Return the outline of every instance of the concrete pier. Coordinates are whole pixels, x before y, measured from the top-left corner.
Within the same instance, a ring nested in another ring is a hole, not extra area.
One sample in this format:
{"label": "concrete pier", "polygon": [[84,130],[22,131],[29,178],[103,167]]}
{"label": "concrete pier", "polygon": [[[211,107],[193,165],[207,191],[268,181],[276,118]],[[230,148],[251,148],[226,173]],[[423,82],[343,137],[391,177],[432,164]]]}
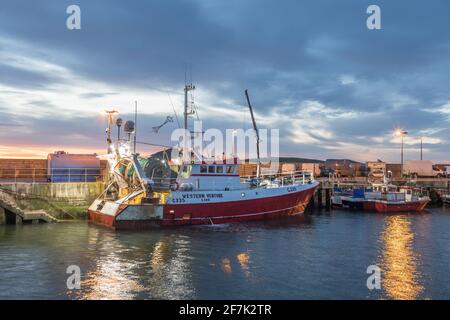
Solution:
{"label": "concrete pier", "polygon": [[322,188],[320,188],[316,191],[317,194],[317,198],[318,208],[320,211],[323,207],[323,201],[322,192]]}
{"label": "concrete pier", "polygon": [[325,206],[327,211],[330,211],[331,209],[331,188],[326,188],[325,191],[326,195],[325,196],[325,202],[326,200]]}
{"label": "concrete pier", "polygon": [[36,223],[36,221],[52,222],[58,219],[74,219],[86,217],[87,208],[97,196],[103,192],[105,185],[101,182],[86,183],[0,183],[0,224]]}
{"label": "concrete pier", "polygon": [[6,224],[6,223],[5,208],[4,210],[1,206],[0,209],[0,225]]}
{"label": "concrete pier", "polygon": [[66,201],[69,203],[81,203],[90,204],[97,196],[103,192],[104,188],[104,182],[88,182],[86,183],[0,183],[0,189],[8,190],[18,194],[40,197],[48,199],[61,199]]}
{"label": "concrete pier", "polygon": [[331,205],[332,185],[327,181],[321,181],[320,185],[319,186],[315,192],[308,205],[306,212],[310,213],[314,212],[314,209],[318,209],[321,210],[325,209],[327,211],[331,211]]}

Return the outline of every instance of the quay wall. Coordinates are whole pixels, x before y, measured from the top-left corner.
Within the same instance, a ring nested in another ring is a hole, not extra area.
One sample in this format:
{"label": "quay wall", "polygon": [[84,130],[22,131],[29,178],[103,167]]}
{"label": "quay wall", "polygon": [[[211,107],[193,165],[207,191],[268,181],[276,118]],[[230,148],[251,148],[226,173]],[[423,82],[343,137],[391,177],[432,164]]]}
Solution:
{"label": "quay wall", "polygon": [[0,188],[8,190],[26,196],[43,198],[49,200],[67,201],[69,203],[90,204],[94,199],[104,191],[105,186],[103,182],[71,183],[27,183],[20,182],[16,183],[0,183]]}
{"label": "quay wall", "polygon": [[12,170],[17,168],[26,169],[43,169],[47,168],[47,159],[0,159],[0,170]]}
{"label": "quay wall", "polygon": [[6,224],[5,223],[6,218],[5,214],[5,210],[1,207],[0,208],[0,225]]}

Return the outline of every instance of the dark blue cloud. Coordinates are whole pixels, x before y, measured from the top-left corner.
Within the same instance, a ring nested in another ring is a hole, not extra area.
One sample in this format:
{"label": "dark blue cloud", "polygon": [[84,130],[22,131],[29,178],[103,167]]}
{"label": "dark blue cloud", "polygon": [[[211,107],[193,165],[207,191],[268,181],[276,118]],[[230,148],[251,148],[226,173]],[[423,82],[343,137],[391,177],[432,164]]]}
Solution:
{"label": "dark blue cloud", "polygon": [[17,87],[22,88],[35,89],[44,88],[50,84],[58,82],[58,78],[53,76],[50,74],[44,74],[39,72],[35,72],[21,69],[6,65],[2,65],[0,62],[0,84],[7,85],[11,87]]}
{"label": "dark blue cloud", "polygon": [[[75,74],[106,83],[122,85],[135,88],[182,88],[187,64],[193,66],[193,77],[201,94],[202,89],[215,92],[219,98],[218,106],[224,105],[222,98],[233,101],[238,109],[244,106],[243,89],[251,89],[252,99],[259,115],[270,116],[276,106],[278,113],[302,119],[301,103],[306,100],[317,101],[332,109],[361,113],[356,119],[339,119],[327,123],[335,141],[352,141],[352,136],[378,136],[395,126],[404,126],[413,132],[449,126],[444,115],[432,111],[449,101],[450,63],[447,58],[450,53],[450,2],[443,0],[437,0],[427,3],[423,1],[379,1],[353,0],[339,1],[249,0],[211,1],[207,0],[133,1],[80,0],[76,2],[82,10],[82,30],[70,31],[65,28],[67,15],[64,9],[74,1],[16,1],[2,1],[0,13],[0,36],[26,43],[44,53],[40,58],[65,66]],[[9,84],[19,87],[44,87],[59,81],[52,75],[26,71],[0,65],[0,84]],[[371,4],[378,4],[382,11],[382,31],[369,31],[366,27],[366,7]],[[293,153],[292,149],[316,153],[321,147],[300,145],[296,147],[287,144],[283,147],[286,153]],[[84,93],[83,98],[100,98],[109,93],[99,93]],[[448,141],[449,133],[444,130],[439,133],[442,141]],[[343,75],[354,80],[350,83],[343,83]],[[436,147],[441,157],[445,146]],[[286,135],[293,130],[283,127]]]}

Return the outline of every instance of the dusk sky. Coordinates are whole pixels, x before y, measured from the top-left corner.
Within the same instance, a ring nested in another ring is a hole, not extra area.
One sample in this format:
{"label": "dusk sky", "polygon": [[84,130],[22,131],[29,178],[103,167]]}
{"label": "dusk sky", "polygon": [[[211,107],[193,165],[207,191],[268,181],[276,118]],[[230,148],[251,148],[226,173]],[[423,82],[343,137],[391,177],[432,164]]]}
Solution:
{"label": "dusk sky", "polygon": [[[395,127],[407,130],[405,159],[419,159],[421,135],[424,142],[424,158],[439,161],[449,160],[450,82],[450,2],[446,0],[408,1],[348,0],[344,1],[232,0],[109,1],[103,0],[70,1],[44,0],[38,1],[0,0],[0,157],[41,157],[57,149],[76,153],[103,152],[106,147],[104,136],[106,123],[101,111],[112,108],[119,110],[123,119],[131,119],[135,99],[139,104],[139,140],[168,145],[171,131],[176,128],[176,122],[166,125],[158,135],[151,128],[162,123],[167,116],[173,116],[172,102],[181,117],[186,66],[192,66],[192,79],[197,88],[195,96],[199,114],[206,127],[251,129],[251,121],[245,101],[244,90],[249,88],[259,127],[264,128],[280,128],[281,155],[311,158],[349,158],[363,161],[380,159],[391,162],[400,162],[399,139],[392,135]],[[71,3],[81,7],[81,30],[68,30],[66,9]],[[381,7],[381,30],[368,30],[366,9],[371,3]]]}

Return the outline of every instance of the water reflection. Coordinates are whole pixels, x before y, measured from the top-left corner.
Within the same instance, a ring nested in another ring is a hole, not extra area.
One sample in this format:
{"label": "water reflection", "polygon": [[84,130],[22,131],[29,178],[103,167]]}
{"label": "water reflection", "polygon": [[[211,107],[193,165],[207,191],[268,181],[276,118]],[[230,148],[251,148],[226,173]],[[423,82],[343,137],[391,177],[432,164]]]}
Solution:
{"label": "water reflection", "polygon": [[195,290],[192,281],[192,246],[190,237],[182,235],[172,235],[170,236],[165,236],[155,244],[150,259],[150,265],[148,277],[148,282],[147,291],[150,297],[156,299],[190,299],[195,298]]}
{"label": "water reflection", "polygon": [[144,290],[144,287],[139,283],[139,279],[135,276],[133,276],[133,270],[137,266],[132,262],[125,262],[113,254],[105,259],[99,260],[97,269],[88,272],[85,278],[81,283],[82,290],[77,298],[80,299],[92,299],[96,300],[111,299],[113,300],[120,299],[128,300],[136,298],[140,292]]}
{"label": "water reflection", "polygon": [[137,238],[131,234],[133,244],[128,242],[127,236],[122,236],[92,228],[91,241],[89,245],[95,248],[91,256],[92,260],[88,271],[82,269],[83,275],[81,283],[81,290],[67,291],[68,298],[85,299],[185,299],[196,297],[191,277],[191,243],[190,238],[182,235],[161,235],[156,241],[148,243],[148,237]]}
{"label": "water reflection", "polygon": [[[357,299],[369,298],[402,299],[424,298],[449,299],[450,285],[447,278],[450,262],[449,247],[450,209],[443,209],[432,214],[404,215],[378,215],[341,211],[329,215],[321,214],[310,216],[308,222],[291,220],[282,222],[236,224],[167,229],[148,232],[116,232],[84,223],[68,223],[22,226],[9,226],[0,228],[0,299],[62,299],[67,298],[90,299],[266,299]],[[369,291],[366,286],[366,266],[376,263],[382,270],[382,290]],[[82,290],[68,290],[66,268],[73,264],[81,266]]]}
{"label": "water reflection", "polygon": [[243,272],[246,277],[249,277],[251,274],[249,270],[249,257],[248,253],[243,253],[245,252],[238,254],[236,258]]}
{"label": "water reflection", "polygon": [[95,254],[90,256],[92,259],[91,263],[92,267],[83,273],[81,284],[81,290],[71,291],[67,293],[70,298],[102,300],[103,299],[135,299],[144,288],[140,281],[137,272],[143,263],[134,259],[129,254],[131,250],[122,244],[114,234],[109,232],[101,232],[96,228],[89,228],[89,248],[95,247]]}
{"label": "water reflection", "polygon": [[232,271],[231,262],[228,258],[224,258],[222,259],[221,268],[224,273],[231,273]]}
{"label": "water reflection", "polygon": [[417,267],[417,262],[419,258],[419,254],[413,250],[414,233],[411,229],[411,223],[410,218],[406,215],[393,215],[386,216],[384,230],[381,235],[382,251],[381,263],[382,275],[382,286],[388,298],[401,300],[412,299],[417,299],[423,288],[419,282],[421,275]]}

